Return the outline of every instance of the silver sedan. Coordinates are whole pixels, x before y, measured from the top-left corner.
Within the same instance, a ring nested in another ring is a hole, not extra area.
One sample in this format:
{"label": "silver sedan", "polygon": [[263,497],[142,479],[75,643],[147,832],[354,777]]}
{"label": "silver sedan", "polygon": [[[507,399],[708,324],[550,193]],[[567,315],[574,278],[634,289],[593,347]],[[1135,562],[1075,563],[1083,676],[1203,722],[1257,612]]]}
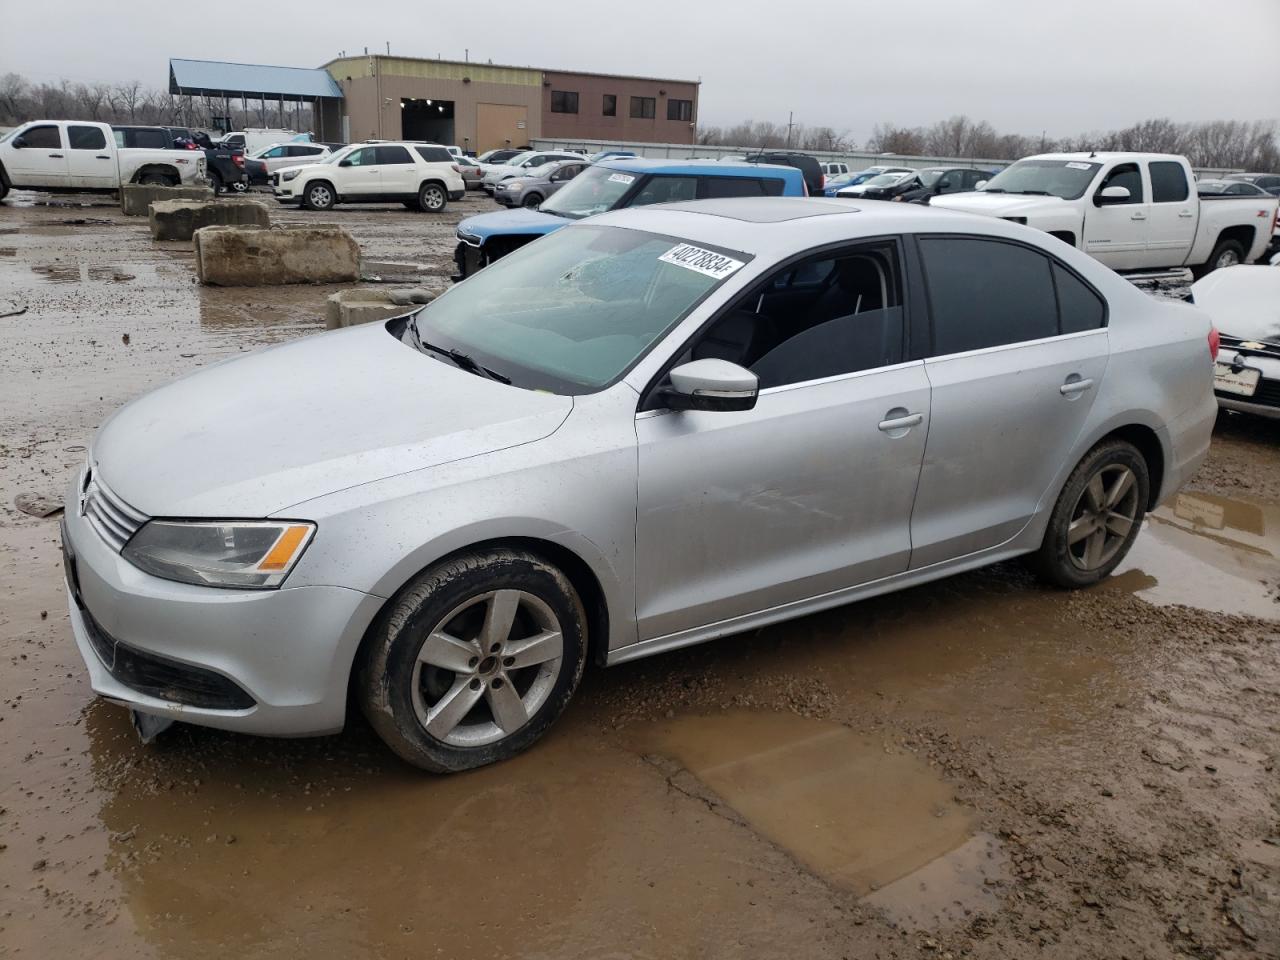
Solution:
{"label": "silver sedan", "polygon": [[97,694],[134,710],[150,733],[174,720],[269,736],[321,734],[341,729],[354,701],[393,751],[427,771],[458,771],[506,758],[532,745],[567,706],[589,658],[609,665],[725,636],[1025,554],[1046,582],[1075,589],[1108,577],[1138,536],[1144,513],[1176,491],[1206,456],[1215,415],[1212,324],[1194,305],[1153,300],[1089,257],[1025,226],[923,207],[793,198],[706,201],[622,210],[570,225],[516,251],[424,307],[393,321],[320,334],[203,369],[131,402],[103,424],[67,494],[64,536],[72,631]]}
{"label": "silver sedan", "polygon": [[494,199],[505,206],[537,208],[547,198],[589,166],[586,161],[554,161],[540,167],[534,175],[513,178],[497,183],[494,189]]}

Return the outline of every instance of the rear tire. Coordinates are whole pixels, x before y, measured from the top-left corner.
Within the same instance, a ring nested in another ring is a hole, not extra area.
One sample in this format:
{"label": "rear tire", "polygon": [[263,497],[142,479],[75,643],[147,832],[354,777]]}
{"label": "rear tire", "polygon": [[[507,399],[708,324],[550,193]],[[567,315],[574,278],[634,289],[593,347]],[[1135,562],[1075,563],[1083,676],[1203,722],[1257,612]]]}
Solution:
{"label": "rear tire", "polygon": [[0,176],[0,201],[2,201],[7,195],[10,189],[6,181]]}
{"label": "rear tire", "polygon": [[417,199],[417,206],[420,211],[428,213],[439,213],[444,211],[447,205],[448,197],[443,187],[437,183],[425,183],[420,188]]}
{"label": "rear tire", "polygon": [[225,192],[225,187],[220,174],[216,171],[211,171],[208,176],[209,182],[215,197],[220,195]]}
{"label": "rear tire", "polygon": [[588,626],[581,602],[565,574],[541,558],[524,550],[498,548],[462,555],[425,572],[396,598],[374,627],[357,669],[355,690],[363,711],[378,735],[402,758],[421,769],[441,773],[470,769],[513,757],[537,741],[565,708],[580,682],[586,659]]}
{"label": "rear tire", "polygon": [[1123,440],[1103,441],[1088,452],[1070,475],[1054,507],[1041,547],[1029,559],[1032,569],[1049,584],[1068,590],[1089,586],[1106,578],[1125,557],[1137,536],[1149,502],[1150,482],[1146,461],[1136,447]]}
{"label": "rear tire", "polygon": [[1245,252],[1242,246],[1238,241],[1229,238],[1219,240],[1206,263],[1192,269],[1193,276],[1198,279],[1217,269],[1225,267],[1244,263]]}
{"label": "rear tire", "polygon": [[172,175],[152,171],[145,173],[140,176],[138,181],[140,185],[163,186],[175,186],[176,184]]}
{"label": "rear tire", "polygon": [[326,211],[332,209],[335,203],[336,199],[332,185],[325,181],[315,181],[307,185],[303,195],[303,204],[307,209],[315,211]]}

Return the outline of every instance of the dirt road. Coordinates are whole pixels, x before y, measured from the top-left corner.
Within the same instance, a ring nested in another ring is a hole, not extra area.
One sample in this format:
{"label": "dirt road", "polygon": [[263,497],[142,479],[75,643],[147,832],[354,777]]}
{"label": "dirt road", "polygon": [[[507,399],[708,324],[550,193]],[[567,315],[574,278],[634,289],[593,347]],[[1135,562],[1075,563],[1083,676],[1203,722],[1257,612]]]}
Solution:
{"label": "dirt road", "polygon": [[[13,497],[28,492],[60,496],[98,422],[124,401],[185,371],[264,344],[316,333],[328,288],[209,290],[194,283],[189,244],[158,245],[107,202],[0,205],[0,312],[26,307],[0,323],[0,850],[0,957],[382,957],[1245,958],[1280,955],[1280,435],[1271,423],[1221,420],[1211,460],[1183,494],[1151,517],[1129,560],[1110,582],[1076,595],[1046,591],[1011,564],[651,660],[588,673],[578,700],[542,744],[513,762],[471,774],[431,779],[404,767],[355,719],[341,737],[277,742],[180,727],[143,748],[121,710],[94,700],[69,633],[55,522],[17,512]],[[369,275],[413,274],[429,285],[447,283],[454,222],[491,202],[471,198],[437,219],[390,206],[326,213],[357,235]]]}

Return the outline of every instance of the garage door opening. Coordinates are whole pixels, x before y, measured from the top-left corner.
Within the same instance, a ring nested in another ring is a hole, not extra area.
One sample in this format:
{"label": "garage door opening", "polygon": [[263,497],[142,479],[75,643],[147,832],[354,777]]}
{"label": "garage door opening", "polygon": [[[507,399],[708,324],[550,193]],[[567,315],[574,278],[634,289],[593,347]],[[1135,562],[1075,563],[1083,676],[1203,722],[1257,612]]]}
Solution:
{"label": "garage door opening", "polygon": [[402,116],[402,136],[407,140],[423,140],[448,145],[455,144],[454,102],[430,99],[402,98],[401,102]]}

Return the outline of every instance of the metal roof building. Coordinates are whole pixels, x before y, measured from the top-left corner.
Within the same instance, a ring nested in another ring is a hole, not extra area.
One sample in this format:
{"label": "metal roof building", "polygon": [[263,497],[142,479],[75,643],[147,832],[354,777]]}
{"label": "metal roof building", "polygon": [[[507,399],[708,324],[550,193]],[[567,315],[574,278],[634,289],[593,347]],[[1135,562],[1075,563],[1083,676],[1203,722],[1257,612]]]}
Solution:
{"label": "metal roof building", "polygon": [[182,59],[171,59],[169,65],[169,89],[171,94],[202,97],[222,101],[226,118],[223,125],[229,126],[230,102],[239,99],[246,112],[249,100],[262,100],[264,107],[269,102],[278,102],[282,126],[286,115],[285,102],[295,103],[295,122],[302,102],[312,104],[316,138],[322,141],[341,136],[343,91],[325,68],[302,68]]}

